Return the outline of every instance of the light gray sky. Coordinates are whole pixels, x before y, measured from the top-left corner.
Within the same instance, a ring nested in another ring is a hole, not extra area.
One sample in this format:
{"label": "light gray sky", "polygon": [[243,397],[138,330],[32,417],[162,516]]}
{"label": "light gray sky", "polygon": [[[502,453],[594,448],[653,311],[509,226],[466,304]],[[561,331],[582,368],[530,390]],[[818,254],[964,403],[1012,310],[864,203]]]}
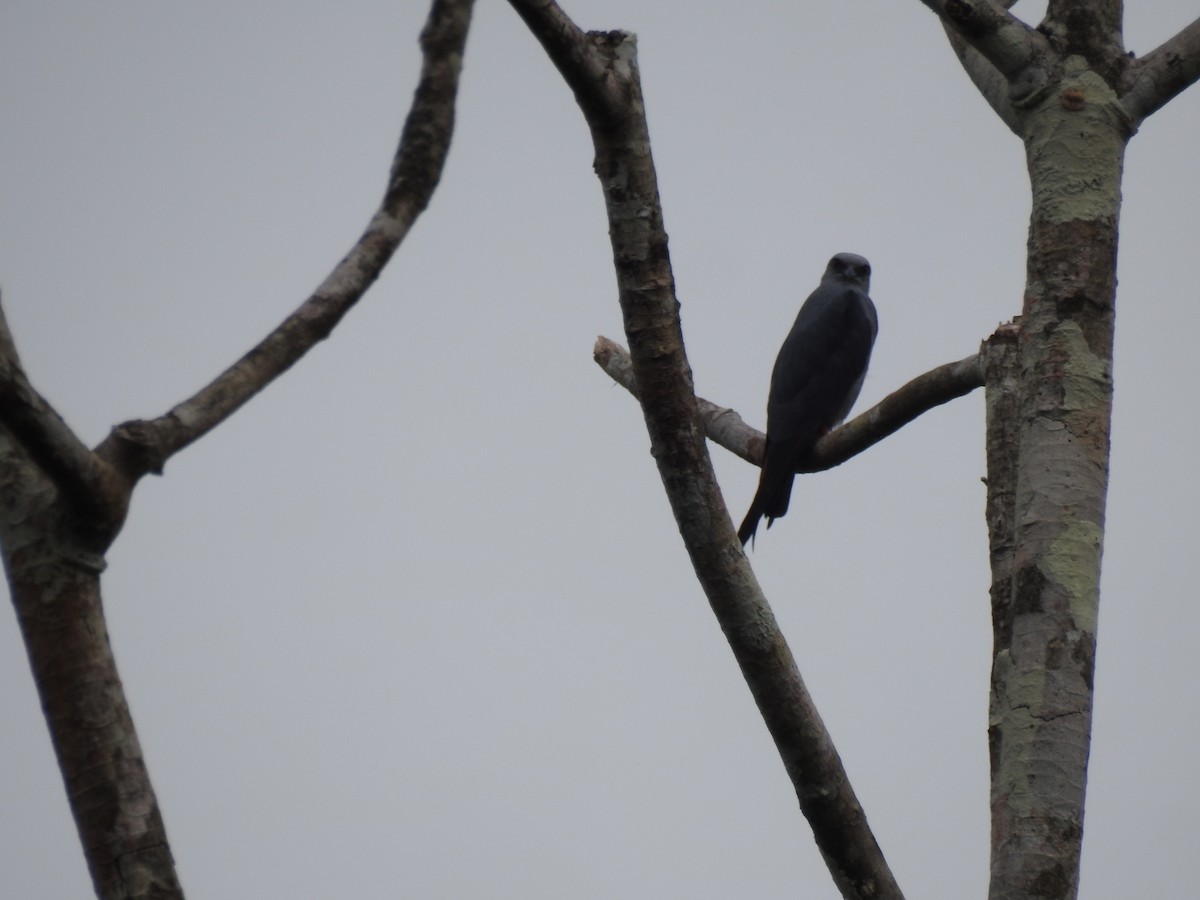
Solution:
{"label": "light gray sky", "polygon": [[[586,129],[569,91],[506,2],[480,0],[467,53],[455,142],[439,192],[383,278],[328,342],[235,417],[140,486],[104,582],[110,630],[185,888],[192,898],[391,897],[395,898],[836,898],[777,755],[691,572],[653,465],[637,405],[590,361],[596,334],[623,340],[602,204]],[[378,199],[416,78],[425,2],[179,4],[8,1],[0,19],[0,287],[30,377],[90,444],[118,421],[161,414],[234,360],[307,295],[356,238]],[[860,409],[932,366],[963,357],[1021,306],[1028,195],[1022,147],[977,96],[921,3],[565,0],[583,27],[635,30],[688,348],[699,392],[761,426],[770,365],[796,310],[836,250],[870,257],[881,331]],[[888,858],[908,896],[945,900],[985,896],[988,848],[986,718],[990,654],[981,395],[935,411],[841,469],[799,480],[790,514],[759,541],[753,560]],[[1194,512],[1200,501],[1192,395],[1200,314],[1195,295],[1200,90],[1192,89],[1147,122],[1128,154],[1121,246],[1113,460],[1082,895],[1091,898],[1188,896],[1199,806]],[[0,894],[36,900],[88,896],[91,890],[12,613],[0,617]],[[1145,54],[1196,15],[1185,0],[1129,5],[1126,46]],[[735,521],[748,505],[758,471],[716,448],[713,455]]]}

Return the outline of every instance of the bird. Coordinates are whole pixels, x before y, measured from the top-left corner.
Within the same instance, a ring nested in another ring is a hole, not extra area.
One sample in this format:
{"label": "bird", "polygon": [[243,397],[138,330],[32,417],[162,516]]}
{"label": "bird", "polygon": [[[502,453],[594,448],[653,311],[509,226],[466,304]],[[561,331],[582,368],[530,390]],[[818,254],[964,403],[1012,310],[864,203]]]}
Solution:
{"label": "bird", "polygon": [[764,458],[757,491],[737,534],[743,545],[754,538],[761,518],[766,516],[768,527],[787,512],[796,469],[819,439],[844,419],[860,394],[878,328],[876,310],[868,294],[871,269],[867,258],[845,251],[831,258],[818,287],[808,296],[778,354],[771,376],[767,408],[767,428]]}

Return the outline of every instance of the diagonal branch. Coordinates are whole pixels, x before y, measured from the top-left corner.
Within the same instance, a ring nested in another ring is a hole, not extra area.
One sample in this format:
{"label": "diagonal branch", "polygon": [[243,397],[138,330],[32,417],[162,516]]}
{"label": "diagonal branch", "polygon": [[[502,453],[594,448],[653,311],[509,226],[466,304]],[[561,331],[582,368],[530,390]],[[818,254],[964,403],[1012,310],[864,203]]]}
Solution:
{"label": "diagonal branch", "polygon": [[[1020,136],[1019,117],[1010,97],[1009,83],[996,67],[991,63],[947,22],[943,19],[942,24],[952,49],[966,73],[986,101],[998,116],[1014,133]],[[1002,0],[1003,7],[1008,10],[1015,4],[1016,0]]]}
{"label": "diagonal branch", "polygon": [[914,378],[872,407],[823,438],[816,446],[801,472],[821,471],[839,465],[894,433],[929,410],[970,393],[983,385],[983,375],[979,354],[973,354],[964,359],[939,366]]}
{"label": "diagonal branch", "polygon": [[424,55],[423,69],[393,163],[385,195],[361,237],[308,299],[261,342],[207,386],[157,419],[119,424],[96,451],[135,480],[148,472],[159,473],[167,459],[221,423],[326,337],[377,278],[428,203],[443,171],[453,130],[455,102],[473,0],[435,0],[420,39]]}
{"label": "diagonal branch", "polygon": [[871,832],[836,751],[738,541],[718,487],[705,442],[684,347],[656,177],[652,163],[633,36],[624,32],[587,33],[562,25],[567,17],[549,0],[510,0],[574,91],[592,133],[596,153],[595,168],[604,193],[620,299],[631,360],[654,457],[693,567],[776,745],[833,879],[844,897],[894,900],[902,895]]}
{"label": "diagonal branch", "polygon": [[127,488],[114,470],[89,449],[75,434],[48,402],[30,383],[21,363],[5,314],[0,306],[0,425],[7,430],[37,467],[50,479],[81,523],[86,522],[93,533],[88,536],[97,549],[103,549],[117,533],[127,510]]}
{"label": "diagonal branch", "polygon": [[1019,116],[1010,96],[1010,85],[1000,72],[953,28],[943,21],[943,27],[952,49],[964,70],[981,95],[1005,125],[1016,135],[1021,136]]}
{"label": "diagonal branch", "polygon": [[1051,70],[1058,65],[1057,57],[1044,36],[1008,12],[1009,0],[999,3],[992,0],[921,0],[938,15],[948,32],[952,32],[951,43],[964,67],[985,98],[1010,128],[1016,131],[1016,114],[1014,108],[1032,105],[1040,99],[1050,80]]}
{"label": "diagonal branch", "polygon": [[[979,354],[974,354],[959,361],[942,365],[914,378],[873,407],[822,438],[798,472],[805,473],[825,470],[841,464],[891,435],[929,410],[969,393],[984,384]],[[737,412],[697,397],[700,417],[708,439],[750,463],[761,466],[765,445],[765,434],[746,424]],[[618,383],[637,396],[630,359],[624,348],[607,338],[599,337],[593,352],[595,361]]]}
{"label": "diagonal branch", "polygon": [[1135,125],[1151,115],[1200,78],[1200,17],[1145,56],[1131,63],[1126,70],[1122,93],[1122,104]]}
{"label": "diagonal branch", "polygon": [[600,33],[586,33],[577,26],[553,0],[516,0],[511,5],[540,43],[574,94],[589,124],[620,117],[627,97],[618,78],[594,44]]}

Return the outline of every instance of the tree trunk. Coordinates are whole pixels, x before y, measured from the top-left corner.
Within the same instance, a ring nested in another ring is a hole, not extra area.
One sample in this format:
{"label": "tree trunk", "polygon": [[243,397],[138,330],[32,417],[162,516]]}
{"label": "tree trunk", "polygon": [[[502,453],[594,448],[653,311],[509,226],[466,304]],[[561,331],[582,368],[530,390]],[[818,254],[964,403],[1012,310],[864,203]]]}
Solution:
{"label": "tree trunk", "polygon": [[182,898],[164,828],[111,649],[101,603],[100,572],[103,567],[102,546],[95,546],[96,535],[80,536],[80,526],[88,526],[45,475],[2,435],[0,442],[0,491],[5,514],[0,533],[10,590],[48,727],[97,896],[106,900]]}
{"label": "tree trunk", "polygon": [[1033,198],[1024,307],[1017,338],[1015,422],[996,427],[1015,441],[1015,481],[990,465],[1003,466],[1004,447],[990,447],[989,466],[995,618],[997,626],[990,713],[993,829],[991,898],[1074,897],[1077,890],[1091,718],[1101,555],[1108,476],[1117,231],[1123,152],[1130,130],[1111,87],[1077,57],[1070,57],[1062,81],[1022,116]]}

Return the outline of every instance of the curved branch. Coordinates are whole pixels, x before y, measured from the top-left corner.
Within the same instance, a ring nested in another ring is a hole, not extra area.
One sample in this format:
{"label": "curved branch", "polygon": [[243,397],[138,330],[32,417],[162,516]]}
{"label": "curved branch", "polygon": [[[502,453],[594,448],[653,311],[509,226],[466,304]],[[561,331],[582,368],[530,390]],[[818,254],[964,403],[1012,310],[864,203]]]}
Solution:
{"label": "curved branch", "polygon": [[1131,119],[1136,125],[1155,112],[1200,78],[1200,17],[1145,56],[1131,63],[1126,70],[1122,95],[1122,104]]}
{"label": "curved branch", "polygon": [[247,354],[200,391],[155,420],[119,424],[98,448],[96,452],[134,480],[147,473],[159,473],[167,459],[221,423],[325,338],[378,277],[430,199],[443,171],[453,130],[455,101],[473,0],[435,0],[420,38],[424,57],[422,72],[394,159],[385,196],[361,237],[308,299]]}
{"label": "curved branch", "polygon": [[[981,360],[978,353],[956,362],[945,364],[916,377],[866,411],[820,440],[798,473],[822,471],[839,465],[884,439],[929,410],[969,393],[984,384]],[[750,463],[761,466],[765,445],[765,435],[747,424],[734,410],[697,398],[697,402],[707,438]],[[601,336],[594,347],[594,359],[613,379],[637,396],[629,356],[621,346]]]}
{"label": "curved branch", "polygon": [[[564,14],[548,0],[510,0],[575,91],[596,147],[595,169],[604,192],[621,307],[630,346],[631,370],[636,381],[654,457],[693,567],[776,745],[826,863],[843,897],[893,900],[902,896],[875,840],[836,751],[738,541],[708,456],[683,341],[656,176],[652,161],[636,58],[636,38],[624,32],[587,33],[563,26]],[[605,76],[598,80],[593,66],[598,54],[605,64]]]}

